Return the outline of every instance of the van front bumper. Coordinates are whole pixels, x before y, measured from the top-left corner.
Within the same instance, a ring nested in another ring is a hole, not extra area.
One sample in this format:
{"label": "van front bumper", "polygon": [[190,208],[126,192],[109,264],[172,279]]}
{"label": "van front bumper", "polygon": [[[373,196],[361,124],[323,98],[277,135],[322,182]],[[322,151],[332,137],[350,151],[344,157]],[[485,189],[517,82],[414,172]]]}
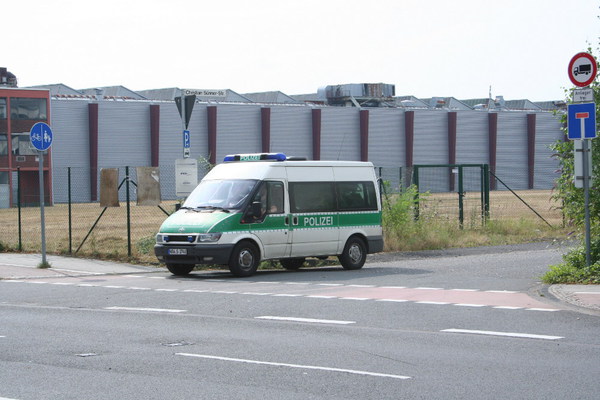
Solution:
{"label": "van front bumper", "polygon": [[229,261],[234,244],[208,245],[193,245],[195,246],[183,245],[179,246],[173,245],[165,245],[155,244],[154,251],[156,256],[160,262],[171,264],[212,264],[227,265]]}

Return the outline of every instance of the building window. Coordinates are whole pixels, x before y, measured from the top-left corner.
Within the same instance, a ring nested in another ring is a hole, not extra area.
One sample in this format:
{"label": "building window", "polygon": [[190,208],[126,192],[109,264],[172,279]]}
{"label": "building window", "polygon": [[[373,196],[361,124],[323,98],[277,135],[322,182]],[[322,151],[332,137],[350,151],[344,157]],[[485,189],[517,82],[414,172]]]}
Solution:
{"label": "building window", "polygon": [[7,117],[7,111],[6,98],[0,98],[0,119],[6,119]]}
{"label": "building window", "polygon": [[7,135],[5,134],[0,134],[0,156],[7,156],[8,154],[8,144]]}
{"label": "building window", "polygon": [[31,145],[30,137],[28,133],[20,133],[16,134],[12,134],[12,151],[13,155],[36,155],[37,153],[36,149]]}
{"label": "building window", "polygon": [[27,98],[11,98],[10,105],[11,119],[16,120],[47,120],[47,99]]}

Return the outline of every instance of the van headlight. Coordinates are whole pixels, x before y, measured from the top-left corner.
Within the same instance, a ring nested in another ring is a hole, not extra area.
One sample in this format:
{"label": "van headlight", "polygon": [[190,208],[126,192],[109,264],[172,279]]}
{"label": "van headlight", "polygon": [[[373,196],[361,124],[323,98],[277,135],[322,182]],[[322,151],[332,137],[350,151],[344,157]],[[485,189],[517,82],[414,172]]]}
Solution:
{"label": "van headlight", "polygon": [[205,234],[198,234],[198,238],[197,241],[200,242],[216,242],[221,238],[222,234],[223,233],[207,233]]}

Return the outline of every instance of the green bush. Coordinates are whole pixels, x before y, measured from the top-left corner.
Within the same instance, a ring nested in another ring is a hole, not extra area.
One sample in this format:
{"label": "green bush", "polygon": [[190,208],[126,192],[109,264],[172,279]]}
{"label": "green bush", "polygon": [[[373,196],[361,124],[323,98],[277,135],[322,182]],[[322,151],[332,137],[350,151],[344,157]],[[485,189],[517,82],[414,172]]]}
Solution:
{"label": "green bush", "polygon": [[587,267],[586,258],[586,252],[585,245],[582,244],[573,249],[563,256],[563,263],[556,265],[550,266],[550,270],[542,277],[543,282],[550,284],[567,283],[594,284],[600,284],[600,238],[591,239],[590,252],[590,259],[591,265]]}

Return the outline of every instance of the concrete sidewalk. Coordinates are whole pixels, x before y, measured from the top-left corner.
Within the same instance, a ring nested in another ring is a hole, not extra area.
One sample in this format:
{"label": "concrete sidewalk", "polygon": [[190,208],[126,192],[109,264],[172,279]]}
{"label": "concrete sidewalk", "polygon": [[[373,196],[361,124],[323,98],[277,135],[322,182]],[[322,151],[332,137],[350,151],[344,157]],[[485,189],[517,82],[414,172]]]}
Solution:
{"label": "concrete sidewalk", "polygon": [[[51,268],[45,269],[36,268],[42,261],[41,254],[5,253],[0,253],[0,279],[25,279],[72,276],[124,274],[134,274],[158,272],[167,272],[165,267],[153,267],[106,261],[51,255],[47,255],[47,261],[51,264]],[[551,295],[563,303],[589,310],[600,311],[600,285],[552,285],[547,289]]]}
{"label": "concrete sidewalk", "polygon": [[41,254],[5,253],[0,253],[0,279],[24,279],[54,277],[96,275],[142,273],[159,272],[166,272],[166,268],[144,266],[122,263],[107,261],[51,255],[47,255],[47,262],[51,264],[51,268],[41,269],[37,267],[41,262],[42,258]]}

